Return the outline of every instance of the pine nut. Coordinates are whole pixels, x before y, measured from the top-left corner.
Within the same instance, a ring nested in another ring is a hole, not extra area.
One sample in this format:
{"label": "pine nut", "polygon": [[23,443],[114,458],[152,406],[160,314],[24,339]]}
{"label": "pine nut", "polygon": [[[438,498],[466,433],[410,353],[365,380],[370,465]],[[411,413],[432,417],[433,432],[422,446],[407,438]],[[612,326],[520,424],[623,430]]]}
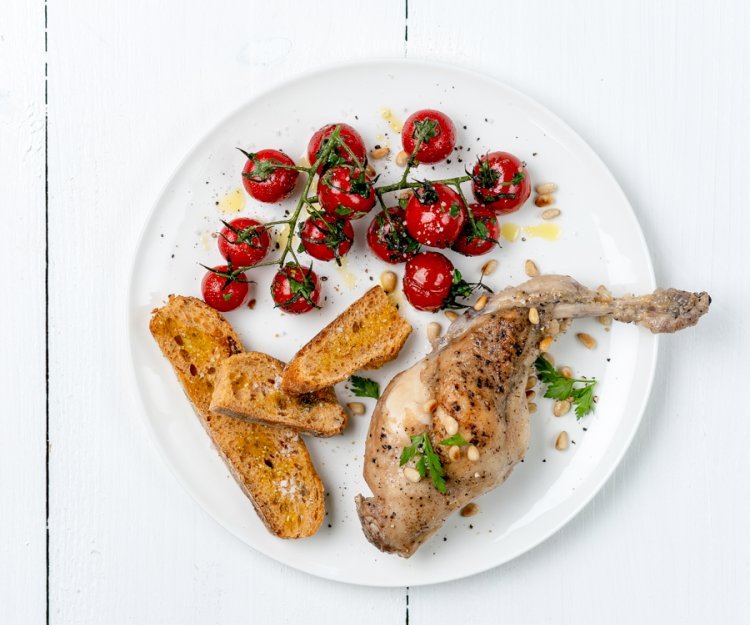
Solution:
{"label": "pine nut", "polygon": [[402,191],[399,194],[398,198],[401,200],[409,200],[413,195],[413,191],[410,189],[406,189]]}
{"label": "pine nut", "polygon": [[554,193],[558,190],[558,184],[551,182],[546,182],[535,185],[535,189],[536,193],[542,195]]}
{"label": "pine nut", "polygon": [[533,260],[529,259],[525,261],[525,271],[526,275],[533,278],[539,276],[539,271],[537,266]]}
{"label": "pine nut", "polygon": [[371,178],[375,177],[377,172],[376,171],[372,165],[368,164],[367,164],[365,168],[365,172],[367,177]]}
{"label": "pine nut", "polygon": [[527,391],[535,387],[538,381],[536,377],[532,375],[527,380],[526,387]]}
{"label": "pine nut", "polygon": [[434,399],[429,399],[422,407],[424,411],[424,412],[431,413],[435,412],[435,411],[437,407],[437,401]]}
{"label": "pine nut", "polygon": [[567,449],[569,445],[569,437],[567,431],[561,431],[558,435],[555,441],[555,448],[558,450],[563,451]]}
{"label": "pine nut", "polygon": [[395,161],[397,165],[401,167],[405,167],[407,163],[409,156],[406,152],[402,150],[397,155]]}
{"label": "pine nut", "polygon": [[526,393],[526,397],[527,401],[531,401],[535,399],[536,396],[536,392],[532,390],[527,390]]}
{"label": "pine nut", "polygon": [[544,359],[548,361],[550,364],[554,366],[555,362],[554,358],[550,353],[546,352],[542,352],[541,355]]}
{"label": "pine nut", "polygon": [[561,214],[561,210],[556,208],[550,208],[552,209],[547,209],[542,212],[541,216],[543,220],[549,220],[553,219],[557,217]]}
{"label": "pine nut", "polygon": [[553,342],[553,337],[549,336],[545,336],[541,341],[539,345],[540,350],[543,352],[547,352],[548,350],[551,346]]}
{"label": "pine nut", "polygon": [[391,271],[386,271],[381,274],[381,285],[383,289],[386,293],[390,293],[395,291],[397,282],[397,277],[395,273]]}
{"label": "pine nut", "polygon": [[459,426],[457,421],[454,417],[450,416],[445,416],[442,420],[446,432],[450,437],[458,433]]}
{"label": "pine nut", "polygon": [[550,194],[542,194],[536,196],[534,202],[537,207],[545,207],[550,205],[554,203],[554,196]]}
{"label": "pine nut", "polygon": [[390,148],[386,146],[383,146],[374,148],[370,152],[370,157],[376,160],[384,158],[390,153]]}
{"label": "pine nut", "polygon": [[570,367],[564,366],[559,368],[559,371],[562,376],[569,379],[573,378],[573,371]]}
{"label": "pine nut", "polygon": [[488,298],[486,294],[482,294],[477,300],[474,304],[473,306],[474,310],[479,311],[483,310],[487,304]]}
{"label": "pine nut", "polygon": [[478,506],[474,503],[469,503],[460,510],[460,516],[465,517],[471,517],[477,514],[479,510]]}
{"label": "pine nut", "polygon": [[527,407],[528,409],[529,414],[533,414],[537,411],[538,407],[536,403],[530,402],[529,402]]}
{"label": "pine nut", "polygon": [[577,333],[577,337],[580,342],[588,349],[592,349],[596,348],[597,344],[596,340],[590,335],[586,333]]}
{"label": "pine nut", "polygon": [[553,413],[555,417],[561,417],[565,415],[570,411],[571,407],[571,403],[567,400],[563,400],[561,401],[555,401],[553,405]]}
{"label": "pine nut", "polygon": [[458,446],[454,445],[449,448],[448,452],[448,456],[451,461],[454,462],[458,461],[460,458],[460,449]]}
{"label": "pine nut", "polygon": [[479,451],[475,445],[469,445],[467,449],[467,457],[470,461],[475,462],[479,460],[480,456]]}
{"label": "pine nut", "polygon": [[441,333],[442,329],[439,323],[435,322],[430,322],[427,326],[427,334],[428,338],[431,343],[437,340]]}
{"label": "pine nut", "polygon": [[406,467],[402,470],[404,475],[410,482],[416,483],[421,480],[421,476],[417,470],[411,467]]}
{"label": "pine nut", "polygon": [[609,315],[603,315],[605,316],[601,316],[597,317],[597,321],[602,325],[606,327],[607,327],[611,326],[612,322],[612,317]]}
{"label": "pine nut", "polygon": [[496,269],[498,265],[498,261],[494,259],[490,259],[484,264],[481,269],[482,274],[486,276],[491,275]]}
{"label": "pine nut", "polygon": [[364,415],[366,410],[365,405],[361,402],[351,402],[347,404],[350,411],[353,415]]}
{"label": "pine nut", "polygon": [[540,319],[538,311],[535,307],[531,307],[528,312],[528,318],[530,322],[534,325],[538,325],[540,321]]}
{"label": "pine nut", "polygon": [[451,322],[456,320],[459,316],[459,314],[454,311],[450,310],[446,310],[444,314],[445,314],[446,318],[450,320]]}

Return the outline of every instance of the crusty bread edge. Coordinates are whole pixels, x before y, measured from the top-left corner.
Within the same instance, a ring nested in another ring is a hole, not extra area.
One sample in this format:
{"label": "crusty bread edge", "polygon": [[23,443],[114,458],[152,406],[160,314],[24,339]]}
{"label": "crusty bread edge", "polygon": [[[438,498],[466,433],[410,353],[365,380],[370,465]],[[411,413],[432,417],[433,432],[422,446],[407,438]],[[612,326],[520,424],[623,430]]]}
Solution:
{"label": "crusty bread edge", "polygon": [[[311,537],[319,530],[325,517],[325,489],[307,448],[303,441],[302,448],[313,470],[312,475],[321,495],[322,506],[316,506],[316,515],[311,519],[313,522],[308,529],[308,533],[285,535],[277,530],[271,523],[264,508],[271,508],[258,502],[249,488],[248,481],[235,467],[224,451],[216,442],[208,426],[207,413],[199,409],[187,392],[183,382],[184,375],[164,352],[159,340],[153,332],[152,324],[158,311],[170,304],[173,298],[203,302],[193,297],[170,294],[166,304],[152,311],[151,318],[149,322],[149,329],[159,349],[172,368],[179,383],[189,403],[212,444],[212,447],[216,450],[235,481],[240,487],[263,524],[272,535],[282,539],[294,539]],[[232,336],[240,350],[244,351],[243,345],[236,332],[229,322],[217,311],[210,309],[215,314],[214,318],[227,329],[227,334]],[[208,313],[208,308],[203,310]]]}
{"label": "crusty bread edge", "polygon": [[350,371],[348,375],[328,380],[324,385],[310,384],[300,380],[296,372],[297,364],[313,347],[317,343],[325,339],[333,330],[340,318],[346,314],[352,307],[361,305],[369,297],[373,297],[378,290],[382,291],[382,287],[376,285],[371,288],[320,331],[298,351],[284,370],[281,386],[286,392],[296,395],[313,392],[345,380],[352,374],[362,369],[374,369],[379,368],[396,358],[413,330],[411,324],[399,314],[400,325],[405,331],[396,349],[385,356],[373,359],[364,365]]}

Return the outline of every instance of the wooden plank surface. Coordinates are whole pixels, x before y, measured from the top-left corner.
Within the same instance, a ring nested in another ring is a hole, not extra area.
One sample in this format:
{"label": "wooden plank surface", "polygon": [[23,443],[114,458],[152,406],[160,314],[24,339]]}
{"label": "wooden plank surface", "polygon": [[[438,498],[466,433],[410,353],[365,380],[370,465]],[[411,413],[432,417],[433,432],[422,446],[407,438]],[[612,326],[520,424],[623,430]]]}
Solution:
{"label": "wooden plank surface", "polygon": [[[124,330],[126,286],[137,235],[160,190],[180,160],[212,125],[260,90],[316,65],[369,55],[403,54],[403,4],[388,3],[362,8],[355,3],[340,1],[323,8],[289,1],[188,4],[178,1],[113,3],[94,0],[61,0],[50,5],[50,231],[59,234],[51,239],[50,309],[56,331],[51,342],[51,436],[54,451],[51,467],[51,614],[53,623],[159,623],[324,622],[334,606],[355,611],[363,623],[399,622],[404,617],[404,589],[374,591],[364,588],[348,588],[293,571],[252,551],[221,528],[183,491],[147,437],[139,403],[129,395],[126,367],[130,367]],[[363,45],[361,30],[340,30],[340,24],[363,22],[377,35]]]}
{"label": "wooden plank surface", "polygon": [[540,547],[504,567],[450,586],[450,596],[461,600],[441,601],[448,590],[443,586],[411,590],[411,624],[433,623],[433,607],[440,603],[441,618],[448,621],[475,617],[477,608],[490,601],[494,614],[481,616],[480,621],[525,624],[746,622],[750,612],[750,542],[745,538],[750,514],[750,485],[740,477],[750,466],[745,446],[750,436],[747,403],[737,392],[750,369],[744,359],[750,335],[740,316],[750,303],[745,272],[750,263],[746,242],[750,223],[741,181],[750,162],[750,90],[748,83],[747,3],[597,1],[498,3],[493,6],[503,25],[492,28],[478,16],[489,7],[469,1],[460,12],[447,0],[409,0],[409,55],[457,62],[496,76],[542,102],[574,127],[603,158],[627,193],[644,229],[660,284],[710,292],[713,297],[711,312],[697,331],[664,338],[652,397],[642,425],[624,461],[599,495],[569,526]]}
{"label": "wooden plank surface", "polygon": [[[742,184],[750,162],[750,89],[747,69],[750,10],[742,0],[587,1],[463,2],[407,0],[390,0],[368,5],[338,0],[323,5],[229,0],[206,4],[57,0],[49,5],[49,206],[50,492],[49,622],[56,624],[297,622],[421,623],[467,619],[479,623],[746,623],[750,614],[749,469],[750,418],[740,390],[750,370],[744,358],[750,339],[743,313],[748,309],[749,221]],[[712,311],[698,331],[664,339],[654,391],[644,422],[625,460],[599,495],[569,526],[538,548],[504,567],[455,583],[425,588],[378,590],[339,585],[298,573],[253,552],[219,527],[181,489],[149,441],[126,379],[125,293],[133,248],[147,213],[173,168],[209,127],[261,89],[311,68],[352,59],[403,55],[447,61],[483,71],[538,99],[574,127],[603,157],[635,207],[653,255],[659,283],[712,292]],[[3,348],[0,362],[11,401],[0,438],[0,496],[12,513],[0,512],[0,623],[45,623],[47,568],[45,549],[45,325],[44,278],[44,4],[13,0],[0,6],[0,202],[8,221],[1,260],[14,276],[23,275],[23,306],[0,306]]]}
{"label": "wooden plank surface", "polygon": [[44,8],[42,3],[11,3],[0,3],[0,209],[3,219],[0,252],[0,262],[5,278],[4,300],[0,310],[0,367],[5,404],[0,414],[0,607],[0,623],[11,625],[44,622],[46,605],[46,544],[45,321],[45,147]]}

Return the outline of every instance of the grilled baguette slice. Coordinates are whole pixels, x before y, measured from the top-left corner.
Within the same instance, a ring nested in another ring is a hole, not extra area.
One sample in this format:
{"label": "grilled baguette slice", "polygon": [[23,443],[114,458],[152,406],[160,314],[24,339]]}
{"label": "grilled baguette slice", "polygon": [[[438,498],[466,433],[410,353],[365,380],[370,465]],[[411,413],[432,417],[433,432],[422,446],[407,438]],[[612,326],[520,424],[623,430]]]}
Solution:
{"label": "grilled baguette slice", "polygon": [[209,408],[218,366],[225,358],[243,352],[240,339],[223,316],[197,298],[170,295],[167,305],[153,311],[149,329],[165,357],[169,360],[185,392],[214,444],[269,531],[281,538],[297,538],[310,536],[316,532],[324,518],[324,490],[304,443],[295,431],[285,428],[276,428],[243,421],[212,412]]}
{"label": "grilled baguette slice", "polygon": [[411,325],[401,317],[396,306],[379,286],[375,286],[349,307],[301,349],[287,366],[283,375],[282,388],[289,393],[298,394],[313,392],[330,386],[347,378],[353,373],[361,369],[375,369],[392,360],[396,357],[412,330]]}
{"label": "grilled baguette slice", "polygon": [[247,352],[229,357],[218,366],[210,410],[227,416],[274,425],[278,425],[319,436],[332,436],[342,432],[347,422],[347,415],[338,402],[333,388],[329,387],[316,392],[297,396],[286,393],[280,387],[281,378],[284,368],[284,363],[268,355],[257,352]]}

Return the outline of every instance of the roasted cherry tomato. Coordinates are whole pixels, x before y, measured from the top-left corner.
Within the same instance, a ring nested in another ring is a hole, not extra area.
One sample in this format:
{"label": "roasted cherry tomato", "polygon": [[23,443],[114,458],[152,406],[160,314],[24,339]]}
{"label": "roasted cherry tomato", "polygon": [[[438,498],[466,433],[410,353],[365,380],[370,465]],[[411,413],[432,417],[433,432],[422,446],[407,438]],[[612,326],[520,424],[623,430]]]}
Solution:
{"label": "roasted cherry tomato", "polygon": [[500,236],[500,227],[495,212],[487,206],[475,203],[469,206],[473,219],[473,225],[468,216],[460,235],[452,247],[453,250],[467,256],[478,256],[488,252],[498,243]]}
{"label": "roasted cherry tomato", "polygon": [[373,180],[367,176],[364,170],[347,165],[333,167],[326,171],[321,178],[318,185],[318,200],[322,208],[328,213],[338,218],[349,219],[359,219],[368,213],[376,203],[377,197],[373,187]]}
{"label": "roasted cherry tomato", "polygon": [[363,167],[366,159],[366,150],[364,142],[360,134],[350,125],[343,123],[327,124],[314,133],[309,142],[307,150],[307,155],[311,166],[316,162],[327,140],[337,125],[341,126],[339,138],[349,149],[340,144],[331,152],[325,162],[319,166],[317,173],[321,174],[327,168],[343,164],[349,164]]}
{"label": "roasted cherry tomato", "polygon": [[338,219],[331,215],[326,214],[318,217],[311,217],[301,224],[299,234],[304,249],[311,257],[324,261],[328,261],[339,258],[347,254],[351,247],[354,239],[354,233],[352,225],[348,220]]}
{"label": "roasted cherry tomato", "polygon": [[386,262],[393,264],[405,262],[417,254],[421,245],[409,235],[404,222],[405,218],[405,211],[399,207],[392,207],[388,209],[388,219],[383,211],[376,215],[368,228],[367,235],[367,242],[374,254]]}
{"label": "roasted cherry tomato", "polygon": [[272,149],[265,149],[254,153],[243,152],[248,159],[243,169],[242,176],[243,185],[250,196],[259,201],[267,203],[273,203],[283,200],[291,194],[296,184],[299,171],[280,166],[294,166],[292,159],[283,152]]}
{"label": "roasted cherry tomato", "polygon": [[228,223],[224,222],[226,226],[220,231],[218,243],[219,250],[223,257],[229,261],[236,267],[249,266],[259,263],[267,254],[270,247],[270,237],[267,229],[263,227],[261,223],[253,219],[247,218],[238,218]]}
{"label": "roasted cherry tomato", "polygon": [[531,183],[523,162],[508,152],[494,151],[479,158],[472,171],[472,188],[476,200],[498,213],[512,213],[519,209],[529,197],[531,190]]}
{"label": "roasted cherry tomato", "polygon": [[415,256],[406,263],[405,272],[403,280],[403,292],[408,302],[418,310],[434,312],[443,307],[445,301],[449,298],[454,279],[454,267],[450,260],[440,253],[434,252],[423,252]]}
{"label": "roasted cherry tomato", "polygon": [[206,303],[218,311],[225,312],[238,308],[245,300],[249,291],[249,281],[245,273],[234,271],[231,266],[223,265],[207,270],[201,285],[203,298]]}
{"label": "roasted cherry tomato", "polygon": [[271,286],[271,293],[276,306],[287,312],[294,314],[303,314],[317,307],[320,299],[320,283],[318,278],[311,268],[301,267],[294,263],[288,263],[275,274]]}
{"label": "roasted cherry tomato", "polygon": [[420,145],[415,157],[417,161],[424,163],[436,163],[448,157],[452,152],[456,142],[456,129],[451,119],[439,110],[424,109],[416,112],[409,116],[403,126],[401,135],[403,148],[408,155],[412,154],[419,141]]}
{"label": "roasted cherry tomato", "polygon": [[409,200],[406,207],[406,226],[409,233],[418,242],[431,247],[443,248],[450,247],[456,240],[460,234],[466,218],[465,207],[461,198],[453,189],[443,184],[432,184],[426,181],[422,186],[416,189],[413,196]]}

